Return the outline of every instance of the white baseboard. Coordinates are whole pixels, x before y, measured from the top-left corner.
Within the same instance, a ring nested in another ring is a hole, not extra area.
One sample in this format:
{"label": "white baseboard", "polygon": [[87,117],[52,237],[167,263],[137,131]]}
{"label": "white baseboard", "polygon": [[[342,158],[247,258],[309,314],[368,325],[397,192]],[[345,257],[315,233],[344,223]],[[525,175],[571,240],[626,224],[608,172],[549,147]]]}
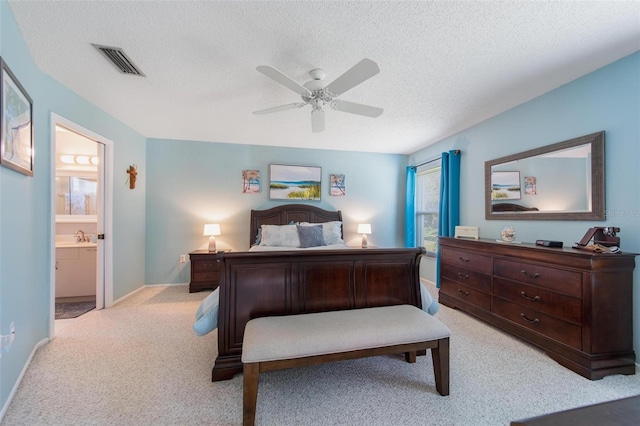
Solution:
{"label": "white baseboard", "polygon": [[38,342],[34,347],[22,370],[13,387],[7,399],[5,404],[0,412],[0,423],[1,423],[14,397],[33,358],[36,352],[40,347],[49,342],[48,337]]}
{"label": "white baseboard", "polygon": [[166,284],[146,284],[142,286],[120,298],[114,301],[112,305],[113,306],[125,300],[145,288],[157,287],[180,286],[187,286],[190,284],[188,283],[170,283]]}

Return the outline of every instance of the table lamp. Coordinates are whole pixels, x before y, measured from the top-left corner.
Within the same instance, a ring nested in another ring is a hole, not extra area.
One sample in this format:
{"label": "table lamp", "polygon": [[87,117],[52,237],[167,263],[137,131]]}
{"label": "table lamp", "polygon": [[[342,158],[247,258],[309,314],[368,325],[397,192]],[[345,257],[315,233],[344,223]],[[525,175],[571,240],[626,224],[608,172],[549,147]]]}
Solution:
{"label": "table lamp", "polygon": [[362,248],[366,248],[368,247],[367,234],[371,234],[372,233],[370,224],[359,224],[358,227],[357,232],[362,235]]}
{"label": "table lamp", "polygon": [[220,235],[220,224],[204,224],[204,230],[203,235],[209,236],[209,246],[208,248],[209,252],[216,252],[216,243],[215,236]]}

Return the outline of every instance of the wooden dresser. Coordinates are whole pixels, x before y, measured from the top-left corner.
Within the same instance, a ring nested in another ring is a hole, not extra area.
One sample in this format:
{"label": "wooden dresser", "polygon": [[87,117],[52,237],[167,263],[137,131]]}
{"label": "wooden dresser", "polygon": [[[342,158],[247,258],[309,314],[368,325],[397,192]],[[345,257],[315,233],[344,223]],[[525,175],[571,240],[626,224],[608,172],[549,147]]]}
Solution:
{"label": "wooden dresser", "polygon": [[440,237],[440,265],[441,286],[438,301],[446,306],[460,309],[525,340],[545,350],[551,358],[568,368],[592,380],[613,374],[635,374],[632,328],[632,294],[635,253],[598,254],[569,248],[550,248],[523,243],[503,243],[492,240],[470,240]]}
{"label": "wooden dresser", "polygon": [[207,289],[211,289],[212,290],[218,287],[219,283],[218,268],[218,263],[216,257],[217,253],[206,250],[197,250],[190,253],[191,279],[189,286],[189,292],[196,292]]}

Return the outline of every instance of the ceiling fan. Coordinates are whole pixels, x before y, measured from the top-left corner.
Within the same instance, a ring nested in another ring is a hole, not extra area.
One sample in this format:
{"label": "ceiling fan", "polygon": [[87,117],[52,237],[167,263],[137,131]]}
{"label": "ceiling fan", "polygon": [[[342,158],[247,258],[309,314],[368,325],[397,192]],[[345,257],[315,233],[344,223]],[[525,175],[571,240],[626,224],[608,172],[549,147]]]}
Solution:
{"label": "ceiling fan", "polygon": [[379,117],[384,109],[376,107],[345,101],[336,98],[340,95],[380,72],[378,65],[372,60],[365,58],[351,68],[328,85],[324,84],[323,79],[326,75],[323,69],[315,69],[309,72],[313,79],[301,85],[272,66],[259,66],[255,69],[263,74],[297,93],[303,101],[256,111],[253,114],[262,115],[311,105],[312,132],[322,132],[325,128],[324,106],[328,106],[335,110],[371,117]]}

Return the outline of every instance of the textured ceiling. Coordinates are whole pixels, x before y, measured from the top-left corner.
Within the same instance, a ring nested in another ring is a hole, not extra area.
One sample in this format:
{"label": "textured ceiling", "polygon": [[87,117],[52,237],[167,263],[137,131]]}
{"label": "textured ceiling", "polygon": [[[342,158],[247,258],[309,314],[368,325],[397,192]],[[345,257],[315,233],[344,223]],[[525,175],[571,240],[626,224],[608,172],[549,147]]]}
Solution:
{"label": "textured ceiling", "polygon": [[[23,1],[8,1],[36,64],[41,70],[146,137],[326,149],[408,154],[529,100],[640,49],[640,1],[469,2],[441,1],[402,2],[364,1]],[[301,84],[310,79],[308,72],[316,67],[326,70],[325,82],[331,82],[366,56],[379,64],[380,73],[339,97],[340,99],[384,108],[384,114],[374,119],[332,110],[326,111],[326,131],[312,134],[310,106],[266,115],[253,115],[253,111],[300,101],[297,94],[256,71],[258,65],[272,65]],[[91,44],[121,47],[147,77],[120,74]]]}

